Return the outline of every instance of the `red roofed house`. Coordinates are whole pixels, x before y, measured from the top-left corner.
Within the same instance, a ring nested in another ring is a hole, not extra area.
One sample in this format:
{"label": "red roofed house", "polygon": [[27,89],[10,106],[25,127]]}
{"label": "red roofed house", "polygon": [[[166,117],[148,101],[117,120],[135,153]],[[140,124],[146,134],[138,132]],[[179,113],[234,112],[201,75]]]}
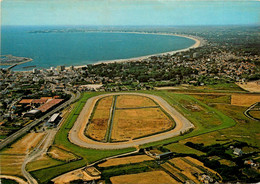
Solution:
{"label": "red roofed house", "polygon": [[34,99],[23,99],[18,103],[23,104],[31,104],[33,100]]}
{"label": "red roofed house", "polygon": [[53,107],[57,105],[63,101],[63,99],[53,99],[49,101],[38,108],[36,109],[43,111],[41,112],[46,112],[47,111]]}

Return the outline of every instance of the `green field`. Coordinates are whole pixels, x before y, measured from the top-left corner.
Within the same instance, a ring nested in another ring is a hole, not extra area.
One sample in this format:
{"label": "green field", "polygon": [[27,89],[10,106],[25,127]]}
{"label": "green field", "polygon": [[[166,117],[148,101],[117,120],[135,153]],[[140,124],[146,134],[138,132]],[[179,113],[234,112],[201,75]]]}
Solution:
{"label": "green field", "polygon": [[184,145],[185,144],[173,143],[171,144],[170,144],[164,147],[166,148],[173,152],[180,153],[191,154],[195,154],[199,156],[204,155],[206,154],[200,151],[189,147]]}
{"label": "green field", "polygon": [[102,93],[93,93],[84,93],[71,112],[66,120],[61,127],[59,131],[56,135],[54,142],[54,145],[68,150],[76,155],[77,155],[83,158],[77,161],[67,163],[60,165],[55,165],[50,167],[34,171],[30,173],[41,183],[47,183],[51,179],[59,175],[67,172],[84,166],[88,164],[107,157],[124,153],[136,150],[134,148],[130,148],[121,150],[101,150],[103,151],[98,150],[82,148],[69,142],[68,137],[67,137],[70,130],[74,124],[86,101],[91,97],[101,94]]}
{"label": "green field", "polygon": [[[147,91],[146,93],[152,94],[160,96],[164,99],[181,113],[194,124],[196,128],[190,133],[181,136],[175,137],[161,141],[151,143],[141,146],[143,147],[154,146],[162,144],[170,144],[168,143],[179,141],[187,138],[194,137],[199,135],[208,133],[234,126],[237,123],[233,119],[214,108],[209,106],[197,99],[189,95],[181,94],[174,93],[166,91]],[[194,111],[194,110],[187,107],[191,105],[199,107],[199,110]]]}
{"label": "green field", "polygon": [[[140,147],[144,148],[150,146],[155,146],[167,144],[166,148],[172,151],[177,150],[177,153],[183,153],[200,155],[204,155],[204,153],[188,147],[183,144],[186,142],[191,141],[195,143],[205,143],[205,145],[209,145],[219,143],[225,143],[231,140],[245,141],[252,145],[259,146],[259,142],[257,138],[257,132],[259,132],[259,125],[254,121],[249,119],[243,115],[244,107],[239,107],[230,105],[230,95],[207,95],[203,96],[197,95],[193,95],[177,94],[176,92],[160,91],[138,91],[138,92],[151,94],[160,96],[181,113],[194,124],[196,128],[190,133],[164,140],[147,144]],[[52,178],[61,174],[80,167],[106,157],[123,153],[124,153],[136,150],[132,148],[121,150],[97,150],[82,148],[71,143],[69,141],[67,137],[69,132],[88,98],[104,93],[89,92],[82,95],[81,99],[77,102],[75,106],[57,134],[55,138],[54,145],[65,149],[81,157],[83,159],[38,170],[31,172],[41,183],[46,183]],[[239,89],[234,86],[235,91]],[[45,175],[49,172],[48,176]]]}

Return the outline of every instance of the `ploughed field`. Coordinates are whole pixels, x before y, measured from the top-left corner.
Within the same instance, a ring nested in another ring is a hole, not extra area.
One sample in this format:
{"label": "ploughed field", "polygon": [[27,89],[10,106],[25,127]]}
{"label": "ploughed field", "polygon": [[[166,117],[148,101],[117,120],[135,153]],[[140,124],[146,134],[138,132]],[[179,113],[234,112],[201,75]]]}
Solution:
{"label": "ploughed field", "polygon": [[102,141],[104,141],[106,132],[108,127],[108,122],[110,113],[110,109],[113,101],[113,96],[108,96],[110,97],[106,97],[99,100],[96,105],[90,121],[87,128],[87,133],[86,131],[87,136],[95,140]]}
{"label": "ploughed field", "polygon": [[167,131],[173,128],[175,124],[173,119],[169,117],[169,115],[164,112],[161,107],[157,104],[151,99],[147,97],[136,95],[115,95],[102,98],[96,104],[89,121],[85,132],[87,136],[95,140],[105,142],[116,142],[127,141],[147,136],[156,134],[162,132]]}
{"label": "ploughed field", "polygon": [[21,169],[22,165],[27,154],[31,151],[39,144],[40,140],[44,137],[44,133],[29,133],[26,135],[18,140],[10,146],[8,148],[1,150],[0,154],[0,158],[1,162],[0,161],[1,174],[6,175],[18,176],[19,177],[23,176]]}

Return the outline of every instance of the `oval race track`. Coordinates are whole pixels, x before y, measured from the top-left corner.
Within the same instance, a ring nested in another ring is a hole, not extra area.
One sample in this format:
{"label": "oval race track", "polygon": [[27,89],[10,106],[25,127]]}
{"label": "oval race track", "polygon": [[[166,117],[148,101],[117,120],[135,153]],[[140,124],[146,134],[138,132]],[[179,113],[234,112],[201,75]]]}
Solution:
{"label": "oval race track", "polygon": [[[87,100],[87,101],[76,121],[73,127],[69,133],[69,140],[73,143],[79,146],[87,148],[98,149],[121,149],[125,148],[132,147],[166,139],[175,136],[179,136],[180,132],[184,132],[195,126],[181,114],[177,111],[163,99],[158,96],[148,94],[136,93],[112,93],[110,94],[98,95]],[[89,138],[84,135],[85,128],[91,115],[93,109],[97,101],[101,98],[107,96],[116,95],[118,94],[122,94],[130,95],[128,94],[144,96],[152,99],[156,102],[175,120],[176,124],[175,128],[169,131],[146,137],[134,140],[124,142],[112,143],[106,143],[95,141]]]}

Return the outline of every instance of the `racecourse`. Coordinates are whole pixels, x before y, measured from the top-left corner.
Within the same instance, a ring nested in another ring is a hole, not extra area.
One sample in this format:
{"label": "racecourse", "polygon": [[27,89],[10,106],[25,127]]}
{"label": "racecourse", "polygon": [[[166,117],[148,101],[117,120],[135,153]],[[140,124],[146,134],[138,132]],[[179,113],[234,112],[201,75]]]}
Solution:
{"label": "racecourse", "polygon": [[[89,99],[87,101],[76,121],[73,127],[69,133],[69,140],[73,143],[79,146],[87,148],[98,149],[120,149],[139,146],[144,144],[171,138],[171,137],[180,135],[181,131],[183,133],[191,128],[194,128],[194,125],[180,113],[176,110],[163,99],[161,97],[149,94],[135,93],[113,93],[109,94],[105,94],[96,96]],[[157,103],[173,118],[176,123],[175,128],[169,131],[150,136],[145,137],[138,139],[124,142],[116,143],[106,143],[95,141],[86,137],[84,133],[89,119],[97,101],[101,98],[108,96],[115,95],[120,95],[118,94],[125,95],[138,95],[147,97],[153,99]]]}

